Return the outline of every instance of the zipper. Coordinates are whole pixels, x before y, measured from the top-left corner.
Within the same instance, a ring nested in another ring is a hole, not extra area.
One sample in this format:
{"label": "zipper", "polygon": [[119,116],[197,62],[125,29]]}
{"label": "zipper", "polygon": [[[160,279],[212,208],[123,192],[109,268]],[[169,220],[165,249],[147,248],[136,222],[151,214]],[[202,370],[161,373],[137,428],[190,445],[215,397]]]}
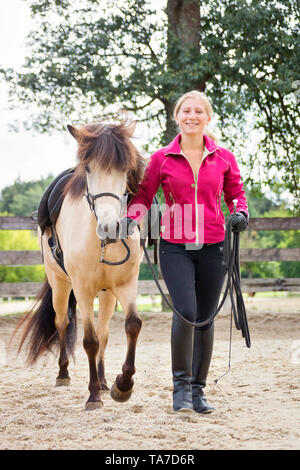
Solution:
{"label": "zipper", "polygon": [[198,209],[197,204],[198,204],[197,200],[198,184],[198,177],[199,173],[203,160],[202,158],[202,160],[199,168],[198,173],[194,173],[194,172],[187,157],[182,153],[181,154],[187,161],[192,171],[194,179],[195,191],[195,199],[196,225],[196,244],[199,244],[198,222]]}
{"label": "zipper", "polygon": [[[196,221],[196,244],[200,243],[199,242],[198,223],[198,219],[197,200],[198,178],[200,169],[205,158],[212,153],[214,153],[218,148],[218,147],[212,151],[209,152],[202,160],[197,174],[195,174],[190,163],[188,159],[183,153],[181,150],[180,156],[181,154],[187,161],[192,171],[194,179],[195,187],[195,201]],[[172,155],[174,154],[171,152],[167,154],[164,155]],[[171,193],[169,194],[173,197]],[[173,155],[178,155],[179,154],[175,154]]]}
{"label": "zipper", "polygon": [[198,173],[194,175],[195,183],[195,202],[196,220],[196,244],[199,244],[199,240],[198,225],[198,204],[197,200],[198,184],[198,177],[202,162],[201,163],[198,172]]}

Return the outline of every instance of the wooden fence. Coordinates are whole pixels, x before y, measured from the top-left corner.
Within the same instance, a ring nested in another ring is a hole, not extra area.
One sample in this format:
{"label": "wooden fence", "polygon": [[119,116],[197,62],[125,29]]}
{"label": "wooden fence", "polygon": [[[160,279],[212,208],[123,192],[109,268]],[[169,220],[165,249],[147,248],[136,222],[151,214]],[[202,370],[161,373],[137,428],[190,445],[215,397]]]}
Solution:
{"label": "wooden fence", "polygon": [[[289,261],[300,262],[300,248],[279,248],[256,249],[241,249],[240,256],[241,262],[260,261]],[[300,292],[300,278],[282,278],[278,279],[272,278],[265,279],[259,278],[248,279],[242,279],[242,291],[247,292],[272,291],[289,291]],[[300,230],[300,217],[295,217],[291,218],[254,218],[249,221],[249,231],[265,230]],[[6,251],[2,250],[0,253],[0,265],[13,266],[36,265],[42,264],[42,259],[39,251]],[[41,283],[29,282],[22,283],[0,283],[0,297],[31,297],[36,295],[41,287]],[[32,221],[30,217],[0,216],[0,230],[36,230],[37,227],[36,222]],[[151,295],[159,293],[154,280],[139,280],[138,285],[138,293]],[[160,282],[165,294],[168,292],[162,279]],[[150,257],[153,262],[153,253],[149,250]]]}

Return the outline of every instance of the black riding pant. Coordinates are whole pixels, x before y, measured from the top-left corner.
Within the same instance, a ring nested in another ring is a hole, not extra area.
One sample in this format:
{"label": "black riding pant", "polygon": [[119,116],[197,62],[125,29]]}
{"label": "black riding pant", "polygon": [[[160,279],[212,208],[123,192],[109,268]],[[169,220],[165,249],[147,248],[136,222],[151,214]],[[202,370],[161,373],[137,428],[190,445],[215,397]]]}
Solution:
{"label": "black riding pant", "polygon": [[[160,265],[162,274],[166,285],[170,294],[174,307],[188,320],[194,322],[201,322],[206,320],[216,311],[225,277],[222,263],[223,259],[223,248],[224,242],[220,242],[213,244],[204,244],[201,249],[193,250],[186,249],[186,244],[177,244],[169,242],[161,238],[160,241]],[[212,322],[198,329],[204,330],[211,326]]]}

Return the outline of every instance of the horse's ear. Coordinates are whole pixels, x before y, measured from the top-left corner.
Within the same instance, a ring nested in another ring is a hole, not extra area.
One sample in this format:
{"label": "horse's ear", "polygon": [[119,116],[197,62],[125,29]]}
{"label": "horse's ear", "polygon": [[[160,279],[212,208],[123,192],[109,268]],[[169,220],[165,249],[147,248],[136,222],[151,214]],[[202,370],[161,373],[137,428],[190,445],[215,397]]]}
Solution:
{"label": "horse's ear", "polygon": [[79,141],[79,133],[78,129],[71,125],[67,125],[67,127],[70,133],[75,139],[75,140]]}
{"label": "horse's ear", "polygon": [[131,121],[126,127],[128,131],[129,137],[132,137],[135,131],[137,123],[136,119],[135,121]]}

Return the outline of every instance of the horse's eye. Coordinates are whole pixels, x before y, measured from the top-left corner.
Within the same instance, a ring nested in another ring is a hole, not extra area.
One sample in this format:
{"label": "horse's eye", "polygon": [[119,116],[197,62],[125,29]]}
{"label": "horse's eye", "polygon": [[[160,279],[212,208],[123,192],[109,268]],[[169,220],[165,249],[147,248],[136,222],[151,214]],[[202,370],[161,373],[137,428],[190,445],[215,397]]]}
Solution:
{"label": "horse's eye", "polygon": [[90,173],[90,170],[88,166],[86,165],[85,169],[87,173]]}

